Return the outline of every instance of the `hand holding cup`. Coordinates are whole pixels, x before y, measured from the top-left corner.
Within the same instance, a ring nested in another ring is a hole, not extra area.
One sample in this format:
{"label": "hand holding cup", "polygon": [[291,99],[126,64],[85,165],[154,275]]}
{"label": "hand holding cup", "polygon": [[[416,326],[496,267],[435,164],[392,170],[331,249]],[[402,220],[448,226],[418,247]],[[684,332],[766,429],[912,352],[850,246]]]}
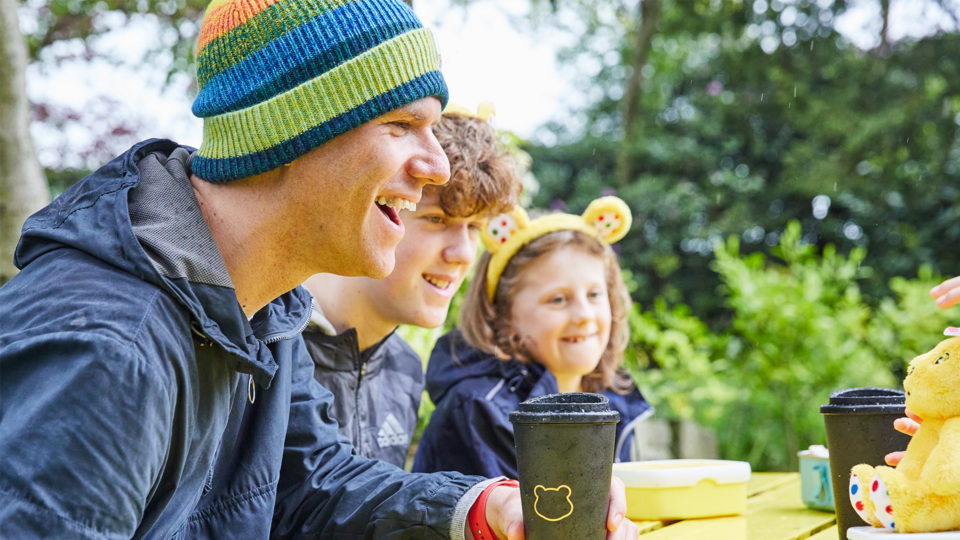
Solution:
{"label": "hand holding cup", "polygon": [[[519,487],[500,486],[492,491],[487,502],[486,518],[495,534],[502,540],[524,540],[524,534]],[[612,477],[611,481],[608,513],[606,523],[607,531],[607,540],[636,540],[639,535],[639,528],[631,521],[625,518],[626,506],[625,488],[623,482],[618,477]],[[470,540],[471,536],[467,535],[466,539]]]}

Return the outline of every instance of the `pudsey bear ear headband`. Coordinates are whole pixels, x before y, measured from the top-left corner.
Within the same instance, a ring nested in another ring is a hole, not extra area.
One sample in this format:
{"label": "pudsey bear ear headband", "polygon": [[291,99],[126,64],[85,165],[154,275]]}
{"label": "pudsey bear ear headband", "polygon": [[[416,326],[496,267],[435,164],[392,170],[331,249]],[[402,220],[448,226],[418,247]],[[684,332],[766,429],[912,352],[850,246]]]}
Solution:
{"label": "pudsey bear ear headband", "polygon": [[479,104],[476,113],[461,105],[453,103],[449,103],[443,111],[443,115],[458,115],[475,118],[493,125],[496,115],[495,108],[492,102],[485,101]]}
{"label": "pudsey bear ear headband", "polygon": [[519,206],[507,213],[491,218],[481,233],[482,243],[492,255],[487,270],[487,290],[488,298],[492,303],[499,279],[508,262],[521,247],[539,237],[554,231],[565,230],[579,231],[608,244],[612,244],[624,237],[631,227],[632,221],[631,211],[624,201],[614,196],[608,196],[593,200],[581,216],[562,213],[549,214],[530,221],[525,211]]}

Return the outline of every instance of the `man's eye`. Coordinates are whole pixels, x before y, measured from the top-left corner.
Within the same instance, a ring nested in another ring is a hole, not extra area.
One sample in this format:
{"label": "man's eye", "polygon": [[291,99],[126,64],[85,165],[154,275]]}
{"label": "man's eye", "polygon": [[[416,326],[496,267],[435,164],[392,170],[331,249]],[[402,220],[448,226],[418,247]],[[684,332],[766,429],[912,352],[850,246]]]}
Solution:
{"label": "man's eye", "polygon": [[426,216],[425,218],[429,223],[436,224],[440,224],[444,223],[444,219],[440,216]]}
{"label": "man's eye", "polygon": [[603,293],[599,290],[593,290],[588,293],[588,297],[591,299],[597,299],[601,297]]}
{"label": "man's eye", "polygon": [[548,302],[549,304],[553,304],[558,305],[563,303],[565,299],[561,296],[560,296],[549,297]]}

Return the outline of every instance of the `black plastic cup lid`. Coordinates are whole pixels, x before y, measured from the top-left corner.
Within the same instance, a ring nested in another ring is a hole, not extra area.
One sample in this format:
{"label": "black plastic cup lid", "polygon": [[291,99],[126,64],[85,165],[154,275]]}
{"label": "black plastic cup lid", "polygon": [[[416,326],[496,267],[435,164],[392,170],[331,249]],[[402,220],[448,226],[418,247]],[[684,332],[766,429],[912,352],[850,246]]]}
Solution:
{"label": "black plastic cup lid", "polygon": [[836,391],[832,393],[829,399],[829,403],[821,406],[820,411],[824,414],[838,413],[849,414],[867,414],[888,413],[903,414],[904,409],[905,395],[902,390],[883,388],[871,388],[855,388]]}
{"label": "black plastic cup lid", "polygon": [[574,392],[547,395],[525,401],[520,404],[517,410],[510,413],[509,418],[512,423],[527,423],[531,424],[550,423],[619,423],[620,416],[618,412],[610,409],[608,398],[604,395],[592,393]]}

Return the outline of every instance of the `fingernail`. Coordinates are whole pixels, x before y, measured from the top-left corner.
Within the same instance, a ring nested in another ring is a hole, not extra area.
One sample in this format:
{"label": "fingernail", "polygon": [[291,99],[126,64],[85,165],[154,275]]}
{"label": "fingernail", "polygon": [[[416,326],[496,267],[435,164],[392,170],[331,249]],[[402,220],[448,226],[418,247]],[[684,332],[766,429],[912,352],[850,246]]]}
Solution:
{"label": "fingernail", "polygon": [[932,288],[929,293],[932,296],[937,296],[939,286],[936,286]]}
{"label": "fingernail", "polygon": [[618,529],[622,523],[623,522],[624,514],[618,512],[614,516],[613,522],[614,526],[614,530]]}

